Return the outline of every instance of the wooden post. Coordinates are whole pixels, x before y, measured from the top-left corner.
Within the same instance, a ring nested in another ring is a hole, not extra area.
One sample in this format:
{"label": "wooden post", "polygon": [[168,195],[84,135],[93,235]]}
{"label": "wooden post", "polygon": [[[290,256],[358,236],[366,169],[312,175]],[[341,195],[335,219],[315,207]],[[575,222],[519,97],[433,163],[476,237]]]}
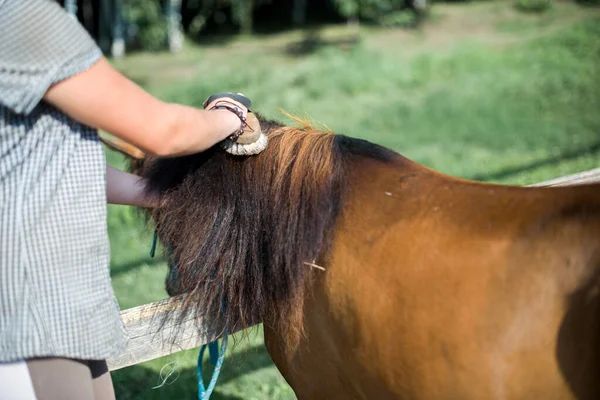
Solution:
{"label": "wooden post", "polygon": [[112,32],[111,55],[116,58],[122,57],[125,53],[125,47],[124,30],[125,26],[124,21],[122,0],[113,0],[112,19],[113,21],[112,28]]}
{"label": "wooden post", "polygon": [[183,46],[184,38],[181,22],[181,6],[182,0],[166,0],[164,10],[167,21],[168,39],[168,46],[170,51],[174,53],[181,51]]}
{"label": "wooden post", "polygon": [[307,0],[294,0],[293,7],[292,21],[295,26],[299,26],[305,24],[306,20],[307,8]]}
{"label": "wooden post", "polygon": [[123,12],[123,0],[100,0],[99,9],[98,44],[102,51],[116,58],[122,57],[125,53],[125,37],[124,33],[125,27],[125,22]]}
{"label": "wooden post", "polygon": [[77,18],[77,0],[65,0],[64,6],[65,10],[76,18]]}
{"label": "wooden post", "polygon": [[99,14],[98,39],[98,44],[101,49],[105,53],[111,54],[112,50],[112,26],[113,22],[112,19],[112,0],[101,0],[98,8]]}
{"label": "wooden post", "polygon": [[236,8],[238,9],[239,15],[240,26],[240,30],[242,34],[247,35],[251,34],[253,30],[253,12],[254,0],[237,0]]}

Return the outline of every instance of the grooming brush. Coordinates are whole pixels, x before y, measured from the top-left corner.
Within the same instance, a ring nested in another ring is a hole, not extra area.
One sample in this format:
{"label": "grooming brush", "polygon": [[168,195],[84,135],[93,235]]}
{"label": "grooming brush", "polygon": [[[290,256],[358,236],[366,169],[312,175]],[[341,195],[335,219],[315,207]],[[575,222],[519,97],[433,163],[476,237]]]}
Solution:
{"label": "grooming brush", "polygon": [[236,140],[226,139],[220,143],[221,147],[227,152],[234,155],[245,156],[258,154],[264,150],[268,143],[267,135],[262,132],[259,121],[251,110],[251,101],[241,93],[221,93],[210,96],[204,103],[204,107],[216,100],[220,98],[229,98],[240,103],[245,106],[248,110],[246,121],[246,126],[242,134]]}

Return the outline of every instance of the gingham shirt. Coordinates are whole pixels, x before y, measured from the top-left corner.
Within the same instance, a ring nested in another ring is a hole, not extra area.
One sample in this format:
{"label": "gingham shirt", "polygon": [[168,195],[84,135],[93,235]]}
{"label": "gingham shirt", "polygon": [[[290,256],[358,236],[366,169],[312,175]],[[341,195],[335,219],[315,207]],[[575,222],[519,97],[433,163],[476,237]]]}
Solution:
{"label": "gingham shirt", "polygon": [[101,52],[84,29],[53,0],[0,0],[0,362],[4,362],[44,356],[58,356],[83,359],[104,359],[119,353],[126,345],[126,336],[112,288],[109,273],[109,247],[106,218],[105,158],[96,130],[76,122],[42,100],[44,94],[51,85],[87,69],[100,59]]}

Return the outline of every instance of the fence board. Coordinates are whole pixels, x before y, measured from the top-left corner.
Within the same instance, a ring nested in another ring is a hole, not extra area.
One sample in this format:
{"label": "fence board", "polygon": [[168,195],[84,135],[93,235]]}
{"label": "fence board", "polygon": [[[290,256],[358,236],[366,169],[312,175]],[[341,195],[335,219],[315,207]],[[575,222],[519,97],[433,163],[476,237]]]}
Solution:
{"label": "fence board", "polygon": [[121,312],[123,322],[127,328],[130,339],[126,351],[120,355],[106,361],[110,370],[115,370],[185,350],[201,346],[203,344],[210,343],[218,338],[221,327],[213,327],[209,328],[209,324],[201,320],[197,324],[193,315],[187,316],[177,324],[178,318],[174,314],[169,318],[165,318],[168,313],[178,309],[187,296],[182,295],[166,299],[125,310]]}
{"label": "fence board", "polygon": [[600,168],[596,168],[591,170],[582,172],[575,174],[562,177],[529,186],[545,187],[548,186],[561,186],[574,185],[594,183],[600,183]]}

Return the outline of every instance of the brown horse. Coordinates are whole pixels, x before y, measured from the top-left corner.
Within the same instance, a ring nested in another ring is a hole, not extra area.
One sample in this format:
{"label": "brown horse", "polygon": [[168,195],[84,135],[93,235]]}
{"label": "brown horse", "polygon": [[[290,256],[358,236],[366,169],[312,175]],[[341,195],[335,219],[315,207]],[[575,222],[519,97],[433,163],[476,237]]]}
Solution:
{"label": "brown horse", "polygon": [[524,188],[478,183],[445,176],[415,163],[391,151],[368,142],[319,131],[308,125],[297,129],[266,121],[260,122],[270,139],[268,149],[258,156],[239,158],[214,149],[197,155],[173,159],[144,159],[135,170],[150,179],[149,190],[161,193],[161,204],[152,214],[159,227],[160,240],[172,246],[171,262],[177,266],[178,278],[167,283],[171,294],[196,292],[195,301],[184,312],[214,313],[231,331],[258,319],[264,322],[266,348],[299,399],[600,399],[600,184],[557,188]]}

